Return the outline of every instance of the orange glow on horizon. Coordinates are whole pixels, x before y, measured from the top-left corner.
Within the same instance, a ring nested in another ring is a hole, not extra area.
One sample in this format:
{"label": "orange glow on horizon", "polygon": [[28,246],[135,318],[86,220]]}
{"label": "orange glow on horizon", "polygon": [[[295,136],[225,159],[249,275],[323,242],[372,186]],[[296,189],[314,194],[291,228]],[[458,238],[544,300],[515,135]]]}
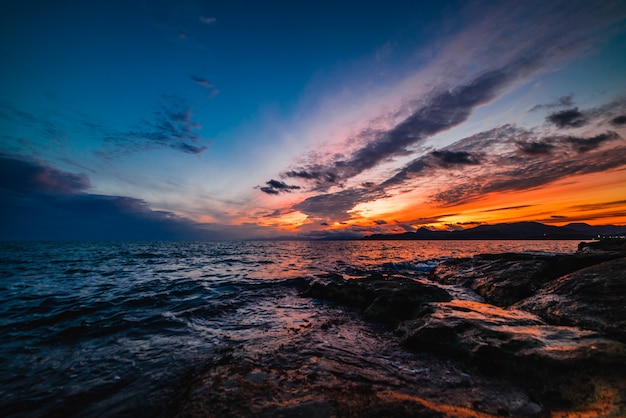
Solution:
{"label": "orange glow on horizon", "polygon": [[584,222],[591,225],[606,224],[626,225],[626,169],[607,172],[582,175],[560,180],[542,187],[523,191],[495,193],[488,194],[474,201],[444,208],[427,202],[421,191],[417,189],[388,198],[357,205],[351,212],[357,216],[349,223],[363,227],[375,225],[375,221],[386,221],[388,226],[398,223],[409,223],[415,230],[422,226],[434,229],[449,229],[453,227],[471,227],[480,224],[509,223],[523,221],[534,221],[561,226],[573,222]]}

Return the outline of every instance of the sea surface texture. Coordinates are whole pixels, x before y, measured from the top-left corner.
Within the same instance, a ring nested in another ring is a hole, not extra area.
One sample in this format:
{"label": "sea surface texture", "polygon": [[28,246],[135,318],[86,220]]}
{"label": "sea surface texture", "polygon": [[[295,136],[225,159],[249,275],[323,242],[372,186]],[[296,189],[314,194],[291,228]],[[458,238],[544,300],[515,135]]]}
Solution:
{"label": "sea surface texture", "polygon": [[[336,306],[300,296],[292,282],[299,279],[327,273],[337,273],[356,280],[374,272],[398,271],[416,278],[426,278],[430,270],[442,260],[484,253],[523,251],[570,253],[576,250],[578,241],[363,241],[285,242],[264,242],[0,243],[0,410],[3,416],[29,417],[48,416],[151,416],[176,415],[177,404],[172,401],[181,382],[219,352],[233,346],[243,346],[258,354],[290,345],[290,361],[297,361],[299,356],[313,358],[310,347],[300,350],[293,335]],[[333,356],[353,367],[386,367],[391,375],[410,368],[410,356],[394,348],[367,346],[367,340],[355,341],[344,334],[341,347],[333,345],[335,352],[325,351],[321,342],[317,356]],[[383,363],[372,360],[376,354],[386,356]]]}

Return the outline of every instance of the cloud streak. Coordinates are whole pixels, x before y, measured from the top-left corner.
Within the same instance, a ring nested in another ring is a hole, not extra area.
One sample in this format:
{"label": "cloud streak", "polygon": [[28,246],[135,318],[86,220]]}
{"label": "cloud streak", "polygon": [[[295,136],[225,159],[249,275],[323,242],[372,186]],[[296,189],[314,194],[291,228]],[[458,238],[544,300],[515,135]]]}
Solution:
{"label": "cloud streak", "polygon": [[207,97],[209,98],[213,98],[217,96],[219,92],[219,90],[211,83],[208,80],[194,75],[189,75],[190,79],[195,83],[200,86],[208,90]]}
{"label": "cloud streak", "polygon": [[298,190],[302,187],[295,185],[289,185],[281,181],[275,180],[273,179],[267,182],[266,181],[266,186],[258,187],[261,191],[267,194],[273,195],[277,195],[281,193],[289,193],[294,190]]}
{"label": "cloud streak", "polygon": [[183,153],[197,155],[208,150],[209,140],[202,137],[198,132],[203,128],[193,120],[193,114],[190,104],[176,96],[163,96],[153,114],[152,120],[146,121],[137,128],[126,131],[109,134],[105,139],[105,143],[113,145],[113,149],[106,149],[99,152],[100,156],[107,159],[120,155],[144,151],[149,149],[167,147]]}

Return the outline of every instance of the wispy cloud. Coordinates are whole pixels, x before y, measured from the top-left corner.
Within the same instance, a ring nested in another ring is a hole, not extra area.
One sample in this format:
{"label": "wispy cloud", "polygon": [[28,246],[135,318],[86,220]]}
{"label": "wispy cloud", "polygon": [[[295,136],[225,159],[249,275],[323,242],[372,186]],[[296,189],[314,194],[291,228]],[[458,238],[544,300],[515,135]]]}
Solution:
{"label": "wispy cloud", "polygon": [[199,19],[200,22],[209,25],[211,25],[217,22],[217,19],[214,17],[210,17],[200,16]]}
{"label": "wispy cloud", "polygon": [[536,111],[544,109],[552,109],[562,107],[571,107],[574,105],[573,96],[574,95],[563,96],[554,102],[550,103],[543,104],[539,104],[532,107],[529,111],[530,112]]}
{"label": "wispy cloud", "polygon": [[209,140],[201,136],[199,132],[202,128],[198,123],[194,122],[191,105],[183,99],[173,96],[163,96],[153,114],[152,120],[146,121],[136,128],[127,131],[111,133],[105,138],[105,142],[114,148],[106,148],[98,152],[101,157],[107,159],[115,156],[138,152],[154,148],[167,147],[188,154],[201,154],[208,149]]}
{"label": "wispy cloud", "polygon": [[191,75],[189,76],[192,81],[208,90],[207,97],[209,98],[213,98],[217,96],[219,92],[219,90],[211,83],[207,80],[203,78],[195,76],[196,75]]}

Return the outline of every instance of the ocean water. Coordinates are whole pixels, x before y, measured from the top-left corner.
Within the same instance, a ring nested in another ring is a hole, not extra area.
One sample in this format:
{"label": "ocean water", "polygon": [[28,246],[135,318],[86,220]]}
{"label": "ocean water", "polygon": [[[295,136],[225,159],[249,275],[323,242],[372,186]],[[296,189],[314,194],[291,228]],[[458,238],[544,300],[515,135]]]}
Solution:
{"label": "ocean water", "polygon": [[356,279],[376,271],[396,272],[415,277],[424,277],[442,259],[486,253],[525,251],[570,253],[576,250],[578,241],[379,241],[255,242],[188,242],[74,243],[40,242],[0,243],[0,410],[3,416],[29,417],[62,416],[160,416],[167,409],[170,397],[183,376],[225,346],[237,344],[266,349],[285,343],[299,326],[306,326],[319,311],[335,308],[299,296],[293,282],[299,278],[332,272]]}

